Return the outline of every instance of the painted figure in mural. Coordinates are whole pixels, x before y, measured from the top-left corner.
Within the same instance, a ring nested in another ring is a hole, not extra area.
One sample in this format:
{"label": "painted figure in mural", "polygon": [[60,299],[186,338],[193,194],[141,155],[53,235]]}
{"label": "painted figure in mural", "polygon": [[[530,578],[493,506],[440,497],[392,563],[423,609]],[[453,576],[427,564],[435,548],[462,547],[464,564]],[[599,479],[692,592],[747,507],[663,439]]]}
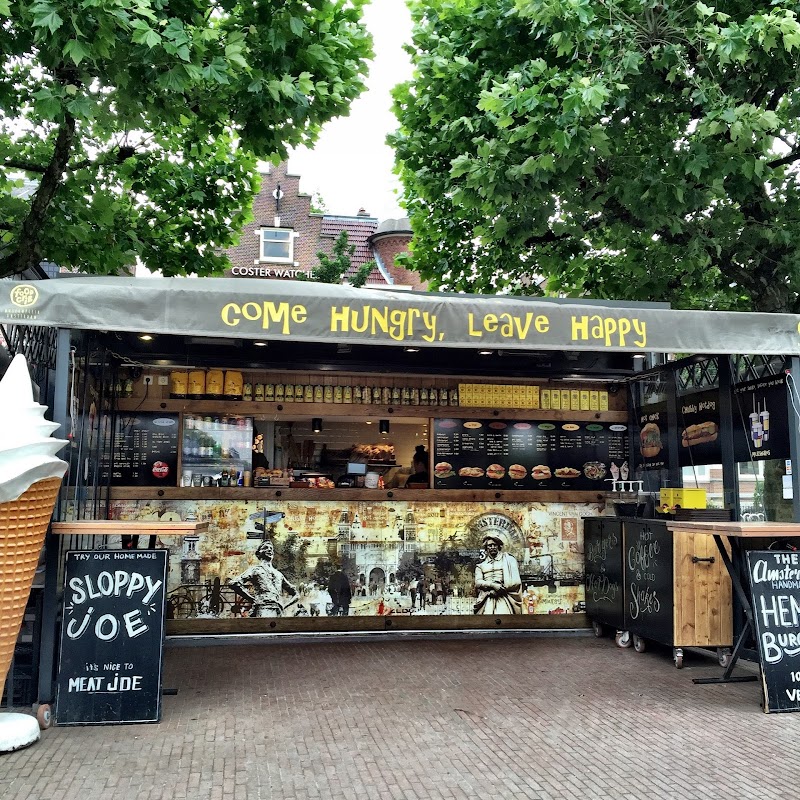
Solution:
{"label": "painted figure in mural", "polygon": [[330,595],[332,603],[332,607],[331,616],[348,616],[349,612],[349,608],[352,596],[350,581],[346,574],[341,570],[337,570],[330,576],[328,584],[328,591]]}
{"label": "painted figure in mural", "polygon": [[[274,546],[269,539],[260,544],[256,551],[256,556],[261,562],[250,567],[228,583],[234,591],[253,604],[251,616],[256,617],[275,617],[284,615],[288,608],[298,602],[299,596],[296,588],[286,580],[283,574],[273,566]],[[285,605],[280,600],[285,593],[291,598]],[[250,585],[250,592],[244,587]]]}
{"label": "painted figure in mural", "polygon": [[501,552],[504,545],[502,539],[488,533],[482,540],[485,557],[475,568],[475,585],[478,592],[478,599],[474,606],[474,613],[479,614],[520,614],[522,600],[520,591],[521,583],[518,562],[512,555]]}

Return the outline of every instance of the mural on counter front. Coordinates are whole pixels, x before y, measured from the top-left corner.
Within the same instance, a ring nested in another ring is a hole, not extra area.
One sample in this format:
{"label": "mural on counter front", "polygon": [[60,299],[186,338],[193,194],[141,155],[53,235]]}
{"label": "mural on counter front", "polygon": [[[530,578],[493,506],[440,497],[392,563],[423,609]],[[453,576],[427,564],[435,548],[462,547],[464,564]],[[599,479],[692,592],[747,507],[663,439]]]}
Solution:
{"label": "mural on counter front", "polygon": [[116,520],[196,520],[210,523],[206,534],[162,541],[171,550],[168,583],[168,615],[174,618],[281,616],[470,615],[478,613],[569,614],[584,609],[583,540],[581,518],[602,514],[601,503],[501,503],[480,514],[472,502],[392,502],[384,503],[319,501],[303,503],[280,501],[117,501],[111,503]]}

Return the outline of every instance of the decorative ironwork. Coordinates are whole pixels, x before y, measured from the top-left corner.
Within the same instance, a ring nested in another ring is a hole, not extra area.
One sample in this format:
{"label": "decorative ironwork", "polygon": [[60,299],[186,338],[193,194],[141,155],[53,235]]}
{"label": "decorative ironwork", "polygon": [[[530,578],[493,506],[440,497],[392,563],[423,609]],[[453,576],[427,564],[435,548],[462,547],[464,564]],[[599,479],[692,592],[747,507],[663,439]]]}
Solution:
{"label": "decorative ironwork", "polygon": [[769,356],[759,355],[739,355],[730,357],[731,361],[731,370],[734,384],[746,382],[780,374],[787,366],[784,356],[776,355]]}
{"label": "decorative ironwork", "polygon": [[691,364],[685,365],[676,370],[676,386],[679,395],[716,388],[719,386],[719,360],[716,356],[705,360],[697,361]]}

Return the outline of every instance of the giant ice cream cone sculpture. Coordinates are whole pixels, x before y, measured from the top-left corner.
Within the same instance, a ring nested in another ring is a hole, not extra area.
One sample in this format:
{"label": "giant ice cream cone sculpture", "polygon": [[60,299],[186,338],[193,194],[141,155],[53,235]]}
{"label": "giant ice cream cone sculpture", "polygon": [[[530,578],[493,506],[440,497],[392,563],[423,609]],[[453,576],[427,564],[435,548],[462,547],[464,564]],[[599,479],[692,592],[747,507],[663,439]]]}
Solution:
{"label": "giant ice cream cone sculpture", "polygon": [[43,418],[46,408],[34,400],[31,382],[24,356],[16,355],[0,384],[0,687],[4,684],[15,646],[41,549],[67,463],[57,458],[55,454],[66,445],[66,441],[51,438],[51,433],[60,426]]}

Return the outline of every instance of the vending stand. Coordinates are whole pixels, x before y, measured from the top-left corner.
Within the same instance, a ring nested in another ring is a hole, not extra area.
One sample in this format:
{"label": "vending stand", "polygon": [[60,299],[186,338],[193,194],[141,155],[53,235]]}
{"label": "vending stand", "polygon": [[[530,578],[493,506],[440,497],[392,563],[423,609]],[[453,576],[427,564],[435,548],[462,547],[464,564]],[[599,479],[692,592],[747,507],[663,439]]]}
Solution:
{"label": "vending stand", "polygon": [[[59,521],[207,525],[204,534],[162,539],[169,552],[165,607],[167,635],[257,632],[510,628],[585,628],[594,621],[625,633],[681,646],[694,621],[636,628],[625,600],[625,557],[597,565],[588,554],[616,551],[641,523],[641,510],[663,486],[680,487],[683,460],[719,454],[726,481],[725,505],[739,517],[733,487],[736,447],[749,451],[777,438],[777,425],[786,425],[794,454],[797,424],[769,399],[781,389],[778,362],[795,374],[800,345],[797,316],[673,310],[662,304],[425,293],[254,279],[139,279],[73,276],[31,284],[7,282],[0,289],[0,321],[23,342],[42,329],[57,330],[52,409],[71,436],[70,469],[60,506]],[[50,540],[39,697],[49,700],[65,551],[96,548],[95,537],[77,534]],[[497,567],[486,546],[495,541],[506,558],[502,591],[476,586],[476,576]],[[703,393],[722,386],[716,408],[705,395],[679,409],[682,393],[668,388],[687,373]],[[661,576],[684,611],[687,583],[682,556]],[[275,597],[259,588],[258,571],[270,566],[286,579]],[[750,438],[740,445],[732,421],[736,401],[747,406]],[[745,353],[758,390],[748,390],[729,355]],[[620,578],[620,590],[596,604],[595,592]],[[632,503],[631,520],[613,516],[618,501]],[[104,546],[129,548],[134,543],[120,527],[120,539]],[[700,642],[711,646],[727,644],[722,631]],[[667,362],[666,353],[689,353],[690,359]],[[705,591],[704,581],[695,580],[695,598]],[[424,484],[408,480],[418,467]],[[799,498],[798,475],[789,476]]]}

